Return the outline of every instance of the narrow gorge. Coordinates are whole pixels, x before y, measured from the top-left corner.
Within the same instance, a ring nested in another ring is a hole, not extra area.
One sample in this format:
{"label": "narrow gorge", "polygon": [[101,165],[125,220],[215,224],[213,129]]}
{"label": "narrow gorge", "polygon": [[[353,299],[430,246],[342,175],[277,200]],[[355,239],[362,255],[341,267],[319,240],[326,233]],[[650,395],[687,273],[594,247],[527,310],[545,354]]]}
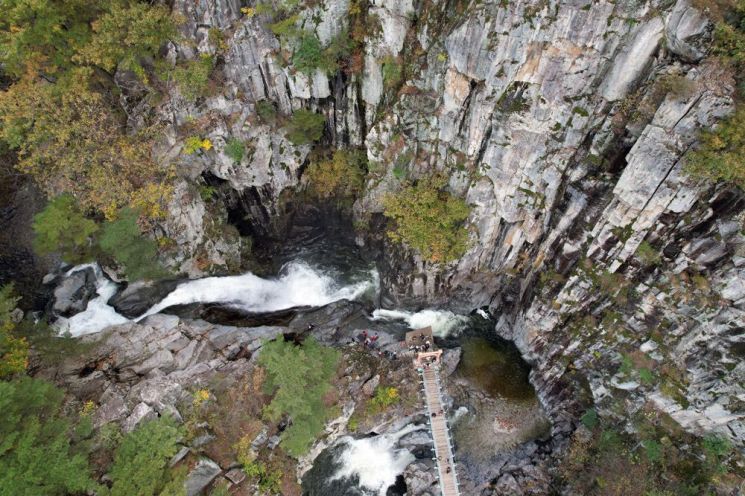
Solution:
{"label": "narrow gorge", "polygon": [[[90,63],[90,87],[111,87],[104,100],[116,108],[124,137],[146,136],[150,172],[133,171],[133,190],[109,200],[98,186],[127,182],[116,175],[138,152],[94,155],[84,168],[50,178],[25,163],[35,148],[14,144],[15,117],[1,110],[5,190],[1,210],[7,229],[0,237],[0,284],[13,283],[20,302],[1,292],[0,314],[32,344],[24,373],[63,389],[60,411],[80,412],[92,432],[71,442],[76,453],[87,446],[92,484],[56,492],[39,489],[26,494],[134,494],[117,481],[118,446],[157,419],[174,420],[180,433],[158,467],[160,479],[137,494],[292,495],[440,495],[436,467],[417,374],[399,345],[408,330],[431,326],[443,357],[441,373],[461,495],[737,495],[745,493],[745,207],[742,129],[745,56],[723,37],[732,29],[745,47],[745,4],[740,0],[271,0],[173,0],[152,2],[175,23],[166,41],[112,64]],[[88,227],[74,240],[58,234],[52,250],[41,246],[44,198],[75,198],[63,223],[78,215]],[[0,109],[18,109],[13,91],[23,83],[8,47],[0,51]],[[729,154],[726,172],[704,175],[691,165],[711,141]],[[294,414],[274,407],[285,383],[273,367],[295,380],[294,397],[318,393]],[[123,255],[126,229],[143,236]],[[159,266],[133,277],[135,261]],[[313,434],[305,444],[291,441],[303,428]],[[72,58],[74,66],[90,55],[84,46]],[[49,70],[44,87],[63,84]],[[99,34],[108,24],[94,20],[90,32]],[[113,166],[96,176],[97,160]]]}

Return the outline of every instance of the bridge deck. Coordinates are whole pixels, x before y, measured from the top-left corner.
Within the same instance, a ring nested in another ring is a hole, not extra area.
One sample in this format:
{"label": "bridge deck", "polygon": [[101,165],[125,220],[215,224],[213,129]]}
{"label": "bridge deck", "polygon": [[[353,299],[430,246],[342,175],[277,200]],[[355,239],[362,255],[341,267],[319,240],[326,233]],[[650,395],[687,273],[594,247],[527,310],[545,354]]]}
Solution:
{"label": "bridge deck", "polygon": [[459,496],[459,492],[453,455],[450,441],[449,430],[443,406],[437,370],[433,365],[423,369],[422,374],[426,403],[430,419],[430,424],[435,448],[441,492],[443,496]]}

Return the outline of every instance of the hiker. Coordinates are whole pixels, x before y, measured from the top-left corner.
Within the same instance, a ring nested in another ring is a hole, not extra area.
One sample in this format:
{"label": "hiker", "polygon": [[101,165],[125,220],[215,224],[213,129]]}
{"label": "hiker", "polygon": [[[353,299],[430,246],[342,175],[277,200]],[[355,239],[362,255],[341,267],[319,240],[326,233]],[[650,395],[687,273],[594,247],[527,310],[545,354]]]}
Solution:
{"label": "hiker", "polygon": [[371,341],[369,337],[365,337],[364,342],[365,347],[369,347],[371,343]]}
{"label": "hiker", "polygon": [[428,339],[425,343],[425,351],[429,351],[430,347],[430,342]]}
{"label": "hiker", "polygon": [[312,330],[315,326],[314,324],[310,323],[309,323],[306,330],[308,331]]}
{"label": "hiker", "polygon": [[449,473],[451,472],[451,468],[449,465],[446,469],[446,473],[450,474]]}
{"label": "hiker", "polygon": [[374,333],[376,334],[371,338],[372,342],[376,342],[377,341],[379,337],[378,333]]}

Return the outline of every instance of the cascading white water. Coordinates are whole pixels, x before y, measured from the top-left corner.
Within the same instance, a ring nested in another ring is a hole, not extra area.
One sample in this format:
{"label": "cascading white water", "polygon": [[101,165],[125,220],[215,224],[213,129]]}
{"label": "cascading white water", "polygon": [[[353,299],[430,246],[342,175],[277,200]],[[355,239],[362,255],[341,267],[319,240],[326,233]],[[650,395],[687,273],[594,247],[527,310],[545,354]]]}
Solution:
{"label": "cascading white water", "polygon": [[138,320],[158,312],[170,306],[194,303],[221,303],[251,312],[270,312],[300,306],[322,306],[341,299],[353,300],[376,288],[377,273],[371,274],[371,279],[345,286],[340,286],[330,277],[314,269],[302,262],[295,261],[287,264],[277,279],[264,279],[250,273],[237,276],[211,277],[187,282],[180,285],[160,302],[143,314]]}
{"label": "cascading white water", "polygon": [[[140,320],[173,305],[196,303],[221,303],[251,312],[268,312],[300,306],[322,306],[341,299],[356,300],[369,291],[377,291],[379,278],[376,271],[372,271],[366,280],[346,285],[338,284],[334,279],[302,262],[295,261],[287,264],[276,279],[264,279],[250,273],[237,276],[211,277],[186,282],[180,285],[136,320]],[[97,264],[85,264],[71,269],[68,274],[91,267],[95,271],[98,296],[89,301],[86,310],[71,317],[58,319],[56,325],[61,333],[68,332],[73,336],[95,333],[113,325],[129,322],[127,318],[117,313],[107,302],[117,292],[118,286],[104,276]]]}
{"label": "cascading white water", "polygon": [[396,448],[396,444],[400,438],[416,430],[425,429],[426,425],[410,425],[394,433],[358,439],[350,437],[340,438],[339,443],[345,446],[339,457],[341,466],[332,477],[332,479],[351,478],[357,477],[359,486],[380,496],[385,496],[388,488],[396,483],[396,479],[415,458],[408,450]]}
{"label": "cascading white water", "polygon": [[465,316],[456,314],[450,311],[427,309],[417,312],[411,312],[396,310],[392,310],[378,309],[373,312],[373,320],[404,320],[411,329],[417,329],[431,326],[434,335],[441,337],[460,332],[465,327],[469,319]]}
{"label": "cascading white water", "polygon": [[68,271],[67,275],[89,268],[93,269],[96,279],[96,288],[98,296],[90,300],[85,310],[68,318],[61,317],[54,323],[60,333],[68,333],[74,337],[97,332],[107,327],[128,322],[127,318],[117,313],[115,309],[107,304],[108,300],[115,294],[118,288],[117,284],[105,277],[98,264],[92,263],[77,266]]}

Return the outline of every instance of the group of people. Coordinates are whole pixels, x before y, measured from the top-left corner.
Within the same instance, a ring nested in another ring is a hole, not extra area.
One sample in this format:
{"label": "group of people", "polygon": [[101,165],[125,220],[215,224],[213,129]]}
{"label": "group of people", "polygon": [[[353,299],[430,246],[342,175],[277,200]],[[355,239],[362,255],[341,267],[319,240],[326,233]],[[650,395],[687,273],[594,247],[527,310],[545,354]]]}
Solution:
{"label": "group of people", "polygon": [[415,338],[422,344],[412,344],[409,346],[409,350],[417,353],[420,352],[428,352],[432,347],[431,342],[425,335],[421,334]]}
{"label": "group of people", "polygon": [[377,342],[380,336],[376,333],[372,336],[370,336],[367,330],[363,330],[359,337],[360,340],[366,348],[375,348]]}

